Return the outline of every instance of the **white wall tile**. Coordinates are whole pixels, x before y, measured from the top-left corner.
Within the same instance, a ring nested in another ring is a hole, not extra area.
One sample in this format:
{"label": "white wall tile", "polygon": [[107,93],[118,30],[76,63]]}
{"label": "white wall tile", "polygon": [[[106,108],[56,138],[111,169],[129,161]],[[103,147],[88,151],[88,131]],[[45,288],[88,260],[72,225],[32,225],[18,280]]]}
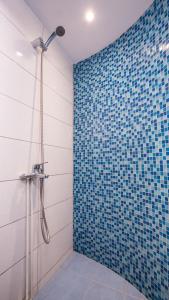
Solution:
{"label": "white wall tile", "polygon": [[25,142],[3,138],[0,137],[0,154],[1,158],[0,163],[0,181],[12,179],[18,179],[20,175],[28,171],[28,166],[30,166],[29,162],[29,158],[30,144],[27,142]]}
{"label": "white wall tile", "polygon": [[39,288],[41,288],[46,282],[47,284],[47,282],[59,269],[60,268],[61,268],[65,261],[67,259],[73,255],[73,250],[70,248],[59,260],[57,264],[53,266],[53,268],[47,273],[45,275],[42,279],[41,277],[41,281],[39,283]]}
{"label": "white wall tile", "polygon": [[22,258],[24,257],[25,251],[25,219],[21,220],[13,223],[7,226],[3,227],[0,228],[0,243],[1,247],[0,264],[0,274],[2,273]]}
{"label": "white wall tile", "polygon": [[45,115],[44,118],[44,143],[49,145],[53,145],[68,148],[72,148],[72,147],[73,141],[72,143],[73,135],[73,129],[72,127],[62,123],[55,119]]}
{"label": "white wall tile", "polygon": [[25,276],[24,278],[25,269],[24,260],[23,260],[17,264],[12,268],[5,273],[0,277],[0,296],[2,300],[22,300],[25,294]]}
{"label": "white wall tile", "polygon": [[14,62],[10,60],[2,54],[0,52],[0,70],[1,68],[0,77],[0,93],[2,93],[21,101],[28,105],[32,106],[33,104],[34,95],[35,87],[35,79]]}
{"label": "white wall tile", "polygon": [[50,244],[48,245],[42,244],[38,250],[39,256],[38,254],[39,260],[39,270],[40,278],[41,278],[56,264],[63,255],[64,254],[72,247],[72,225],[69,225],[61,231],[52,239]]}
{"label": "white wall tile", "polygon": [[8,182],[0,182],[0,193],[1,197],[0,202],[0,227],[10,223],[14,221],[24,217],[25,215],[26,200],[25,195],[25,185],[20,181],[12,181]]}
{"label": "white wall tile", "polygon": [[64,227],[70,223],[72,223],[72,218],[73,212],[72,214],[73,208],[73,203],[72,199],[56,204],[55,206],[50,207],[46,209],[46,217],[48,221],[49,225],[49,228],[51,236],[52,236],[55,234]]}
{"label": "white wall tile", "polygon": [[42,35],[42,30],[43,26],[39,20],[26,3],[22,0],[14,0],[12,1],[10,0],[0,1],[0,9],[11,22],[26,36],[29,41],[31,41],[37,37]]}
{"label": "white wall tile", "polygon": [[[15,61],[34,75],[35,73],[36,58],[36,54],[30,42],[25,37],[5,16],[0,13],[0,34],[1,38],[0,51],[7,55],[8,56]],[[18,53],[19,52],[24,56],[19,56]]]}
{"label": "white wall tile", "polygon": [[64,75],[61,74],[49,61],[44,59],[44,83],[45,83],[50,87],[57,93],[61,95],[69,101],[70,103],[73,102],[73,88],[72,83],[67,80]]}
{"label": "white wall tile", "polygon": [[4,136],[19,139],[26,140],[30,140],[31,138],[31,128],[33,124],[33,119],[34,117],[33,110],[25,105],[13,100],[13,99],[3,96],[0,95],[0,108],[1,106],[0,113],[0,136]]}
{"label": "white wall tile", "polygon": [[47,164],[46,165],[46,172],[50,175],[60,174],[67,173],[73,173],[73,160],[72,162],[73,154],[73,150],[61,149],[55,147],[49,146],[45,146],[45,160],[49,163]]}
{"label": "white wall tile", "polygon": [[[52,238],[54,238],[54,235],[57,235],[59,231],[63,229],[63,228],[71,223],[72,223],[73,211],[73,203],[72,198],[68,200],[64,201],[46,209],[45,208],[46,217],[49,229],[51,239]],[[34,237],[34,247],[36,247],[43,243],[44,243],[42,236],[41,230],[40,219],[40,213],[35,213],[34,216],[33,220],[34,226],[34,233],[33,231]]]}
{"label": "white wall tile", "polygon": [[[63,121],[71,125],[73,124],[73,106],[52,90],[46,86],[44,84],[44,91],[43,95],[44,101],[44,112],[54,117],[59,120]],[[39,109],[39,102],[40,104],[39,97],[39,88],[40,90],[39,83],[38,83],[36,91],[36,108]]]}
{"label": "white wall tile", "polygon": [[45,182],[45,206],[49,206],[69,198],[73,198],[73,175],[71,174],[64,174],[66,175],[50,176]]}

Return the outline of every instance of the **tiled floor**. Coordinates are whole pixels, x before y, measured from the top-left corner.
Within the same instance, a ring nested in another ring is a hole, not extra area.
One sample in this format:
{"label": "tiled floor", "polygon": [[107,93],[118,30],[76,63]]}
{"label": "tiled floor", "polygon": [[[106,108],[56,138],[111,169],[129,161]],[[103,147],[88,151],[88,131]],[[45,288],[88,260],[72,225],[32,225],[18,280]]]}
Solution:
{"label": "tiled floor", "polygon": [[67,260],[62,267],[46,285],[41,289],[39,293],[34,300],[147,300],[142,294],[126,281],[115,273],[98,263],[84,256],[77,253],[74,253],[72,257]]}

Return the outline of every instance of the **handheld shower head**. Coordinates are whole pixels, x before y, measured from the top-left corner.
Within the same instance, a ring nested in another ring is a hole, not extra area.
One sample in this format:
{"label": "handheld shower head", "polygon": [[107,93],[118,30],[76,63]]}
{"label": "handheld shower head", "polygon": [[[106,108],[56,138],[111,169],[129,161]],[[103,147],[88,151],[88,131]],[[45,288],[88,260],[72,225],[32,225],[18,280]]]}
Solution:
{"label": "handheld shower head", "polygon": [[65,31],[64,27],[60,26],[59,25],[56,29],[50,36],[46,42],[45,44],[44,42],[44,50],[47,51],[47,49],[50,44],[56,36],[62,37],[65,33]]}
{"label": "handheld shower head", "polygon": [[64,35],[65,34],[65,30],[63,26],[59,26],[57,27],[55,33],[56,31],[56,35],[60,36],[60,37]]}
{"label": "handheld shower head", "polygon": [[32,42],[32,45],[35,49],[39,47],[42,48],[43,51],[47,51],[48,47],[53,40],[56,36],[62,37],[65,33],[65,31],[64,27],[60,26],[58,26],[54,32],[50,35],[46,42],[45,43],[41,37],[40,37],[36,39]]}

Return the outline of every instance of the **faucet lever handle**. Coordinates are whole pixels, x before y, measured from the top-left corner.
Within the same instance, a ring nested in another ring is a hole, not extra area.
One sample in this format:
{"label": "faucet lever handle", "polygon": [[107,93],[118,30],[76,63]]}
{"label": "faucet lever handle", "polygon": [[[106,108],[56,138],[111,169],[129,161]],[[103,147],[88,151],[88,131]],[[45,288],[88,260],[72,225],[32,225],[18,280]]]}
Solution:
{"label": "faucet lever handle", "polygon": [[49,163],[47,161],[42,163],[38,164],[41,165],[44,166],[42,165]]}

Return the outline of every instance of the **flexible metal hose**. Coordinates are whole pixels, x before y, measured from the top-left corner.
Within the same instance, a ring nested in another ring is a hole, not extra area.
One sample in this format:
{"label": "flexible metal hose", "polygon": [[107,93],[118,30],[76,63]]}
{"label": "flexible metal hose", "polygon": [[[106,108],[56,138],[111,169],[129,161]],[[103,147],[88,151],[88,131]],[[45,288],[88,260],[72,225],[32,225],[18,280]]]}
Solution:
{"label": "flexible metal hose", "polygon": [[[44,146],[43,135],[44,137],[43,130],[43,56],[44,52],[42,49],[41,53],[41,57],[40,66],[41,66],[40,71],[40,149],[41,161],[42,173],[44,173]],[[50,237],[49,230],[46,218],[44,204],[44,178],[41,178],[40,181],[40,219],[42,235],[45,243],[48,244],[49,244],[50,240]]]}

